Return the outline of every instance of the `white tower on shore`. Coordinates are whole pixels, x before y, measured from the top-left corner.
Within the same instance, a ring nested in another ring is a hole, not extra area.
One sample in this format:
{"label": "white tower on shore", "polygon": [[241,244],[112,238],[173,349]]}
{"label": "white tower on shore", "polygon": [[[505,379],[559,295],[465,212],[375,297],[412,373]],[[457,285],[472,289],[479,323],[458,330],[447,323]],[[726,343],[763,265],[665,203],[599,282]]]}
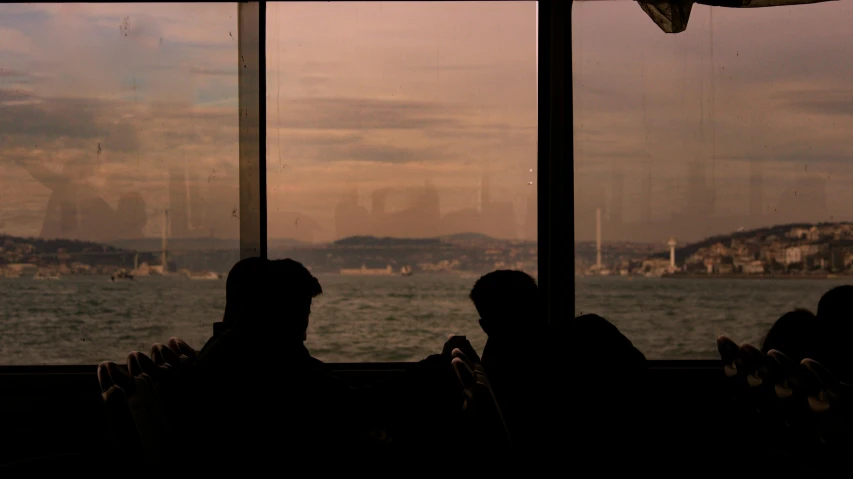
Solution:
{"label": "white tower on shore", "polygon": [[668,242],[668,246],[670,247],[670,267],[673,271],[674,270],[676,266],[675,261],[675,248],[677,244],[675,237],[671,237]]}
{"label": "white tower on shore", "polygon": [[601,208],[597,208],[596,211],[596,266],[599,271],[602,267],[601,239]]}

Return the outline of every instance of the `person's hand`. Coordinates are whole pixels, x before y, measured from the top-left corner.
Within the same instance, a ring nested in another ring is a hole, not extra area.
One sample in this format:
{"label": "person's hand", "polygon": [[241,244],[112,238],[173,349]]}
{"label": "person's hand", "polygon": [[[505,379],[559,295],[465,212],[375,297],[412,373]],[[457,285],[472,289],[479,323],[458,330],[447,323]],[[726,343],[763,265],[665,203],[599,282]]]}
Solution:
{"label": "person's hand", "polygon": [[480,362],[479,355],[465,336],[460,336],[450,335],[443,348],[442,354],[449,357],[454,349],[459,349],[475,364]]}

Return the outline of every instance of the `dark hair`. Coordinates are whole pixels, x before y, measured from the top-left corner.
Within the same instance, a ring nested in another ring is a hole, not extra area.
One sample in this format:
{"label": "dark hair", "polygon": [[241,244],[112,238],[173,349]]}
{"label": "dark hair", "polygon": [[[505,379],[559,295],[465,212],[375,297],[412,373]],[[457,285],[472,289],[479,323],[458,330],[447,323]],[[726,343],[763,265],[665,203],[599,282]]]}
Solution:
{"label": "dark hair", "polygon": [[301,336],[307,328],[312,299],[322,293],[322,289],[317,279],[301,264],[291,259],[269,261],[261,258],[248,258],[237,263],[229,274],[226,285],[226,315],[223,322],[230,323],[229,327],[258,328],[288,336]]}
{"label": "dark hair", "polygon": [[488,335],[498,331],[510,331],[537,328],[545,325],[545,318],[541,313],[538,287],[535,280],[529,275],[521,271],[513,270],[497,270],[483,276],[476,281],[470,293],[470,297],[481,318],[481,324]]}
{"label": "dark hair", "polygon": [[848,343],[853,333],[853,285],[842,285],[831,289],[824,294],[819,301],[817,312],[817,321],[822,330],[824,346],[822,350],[824,357],[822,362],[832,370],[832,372],[847,382],[853,381],[853,361],[849,360]]}
{"label": "dark hair", "polygon": [[322,288],[319,282],[304,265],[294,260],[287,258],[288,259],[274,260],[270,263],[274,287],[278,290],[274,292],[279,296],[279,300],[283,300],[291,303],[301,303],[306,302],[310,305],[310,300],[323,293]]}
{"label": "dark hair", "polygon": [[294,338],[302,338],[308,327],[309,317],[313,298],[323,293],[319,282],[304,265],[289,258],[271,261],[270,267],[271,271],[270,289],[268,293],[270,307],[278,310],[279,314],[283,316],[283,320],[276,328],[284,335]]}
{"label": "dark hair", "polygon": [[841,322],[853,322],[853,285],[842,285],[831,289],[824,294],[819,301],[817,311],[817,317],[822,321]]}
{"label": "dark hair", "polygon": [[770,328],[763,339],[761,349],[765,354],[772,349],[780,351],[798,363],[806,358],[818,359],[814,357],[818,352],[820,333],[819,325],[814,314],[807,310],[801,309],[796,309],[781,316]]}
{"label": "dark hair", "polygon": [[263,288],[267,282],[267,272],[268,260],[257,257],[243,259],[236,263],[229,272],[226,281],[226,302],[223,323],[232,326],[236,324],[239,313],[255,303],[263,301]]}

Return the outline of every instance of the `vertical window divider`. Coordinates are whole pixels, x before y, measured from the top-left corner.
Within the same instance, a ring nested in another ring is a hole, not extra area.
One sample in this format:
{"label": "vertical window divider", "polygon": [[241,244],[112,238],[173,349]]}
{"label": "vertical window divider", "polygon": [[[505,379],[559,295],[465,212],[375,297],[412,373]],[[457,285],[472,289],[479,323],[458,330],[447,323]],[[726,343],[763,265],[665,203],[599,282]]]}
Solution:
{"label": "vertical window divider", "polygon": [[240,258],[267,256],[266,153],[266,70],[265,39],[266,1],[238,2],[238,92],[239,132],[239,199],[240,245]]}
{"label": "vertical window divider", "polygon": [[574,313],[574,245],[573,165],[574,161],[572,94],[571,74],[571,15],[572,1],[547,0],[538,2],[538,146],[537,150],[538,244],[538,280],[543,296],[543,306],[550,322],[572,317]]}

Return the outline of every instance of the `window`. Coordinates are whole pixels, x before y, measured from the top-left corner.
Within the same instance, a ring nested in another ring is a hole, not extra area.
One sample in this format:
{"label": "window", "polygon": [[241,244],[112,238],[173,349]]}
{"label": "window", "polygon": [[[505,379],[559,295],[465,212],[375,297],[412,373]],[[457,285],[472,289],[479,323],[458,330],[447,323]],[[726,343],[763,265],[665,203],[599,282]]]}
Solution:
{"label": "window", "polygon": [[575,2],[573,8],[573,64],[575,161],[576,313],[597,313],[610,319],[651,359],[716,359],[715,337],[720,334],[757,344],[776,318],[794,308],[816,309],[819,297],[832,286],[849,281],[853,268],[853,150],[848,133],[853,127],[853,91],[851,87],[853,44],[848,20],[853,14],[853,2],[832,2],[769,8],[721,8],[695,4],[690,12],[676,12],[672,22],[652,20],[655,7],[631,2]]}
{"label": "window", "polygon": [[465,334],[478,349],[485,341],[468,295],[478,276],[495,269],[519,269],[537,277],[537,89],[536,4],[532,2],[295,2],[267,4],[267,173],[268,249],[270,258],[292,257],[312,269],[325,289],[313,306],[307,344],[313,354],[324,361],[411,361],[439,352],[448,334]]}
{"label": "window", "polygon": [[211,334],[211,323],[219,319],[224,305],[224,275],[239,258],[240,224],[238,169],[238,32],[236,4],[7,4],[0,6],[0,272],[0,364],[90,364],[124,357],[130,349],[146,350],[176,334],[199,348]]}

